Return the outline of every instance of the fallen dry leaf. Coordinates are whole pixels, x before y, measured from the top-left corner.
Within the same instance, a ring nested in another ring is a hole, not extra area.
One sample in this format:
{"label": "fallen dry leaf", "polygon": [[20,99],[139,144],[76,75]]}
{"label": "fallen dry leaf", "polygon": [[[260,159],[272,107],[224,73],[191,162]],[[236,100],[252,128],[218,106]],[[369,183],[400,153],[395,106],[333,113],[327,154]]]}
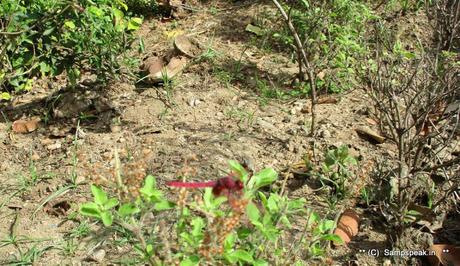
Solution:
{"label": "fallen dry leaf", "polygon": [[382,143],[385,141],[385,137],[384,137],[380,135],[374,131],[367,127],[360,127],[355,129],[358,134],[363,137],[369,140],[369,139],[381,144]]}
{"label": "fallen dry leaf", "polygon": [[184,57],[173,57],[167,66],[167,74],[168,78],[171,78],[177,75],[178,73],[184,69],[187,63],[187,59]]}
{"label": "fallen dry leaf", "polygon": [[44,139],[43,139],[40,141],[42,145],[46,146],[49,145],[53,144],[54,143],[53,140],[49,139],[50,138],[46,138]]}
{"label": "fallen dry leaf", "polygon": [[152,81],[159,80],[161,80],[163,67],[165,62],[164,62],[163,58],[159,57],[148,57],[143,63],[141,67],[141,69],[147,73],[148,73],[149,77]]}
{"label": "fallen dry leaf", "polygon": [[197,56],[201,53],[201,50],[196,40],[190,38],[184,35],[180,35],[175,38],[174,43],[175,48],[180,52],[185,55],[191,58],[193,58]]}
{"label": "fallen dry leaf", "polygon": [[33,118],[29,120],[17,120],[13,122],[12,127],[13,132],[22,134],[29,133],[35,131],[38,127],[38,123],[40,122],[40,118]]}
{"label": "fallen dry leaf", "polygon": [[142,66],[141,65],[142,70],[148,73],[148,81],[155,83],[163,81],[163,77],[165,76],[169,79],[172,79],[174,77],[184,69],[187,63],[186,57],[178,56],[180,57],[173,57],[165,67],[166,63],[163,58],[157,57],[151,57],[145,60]]}
{"label": "fallen dry leaf", "polygon": [[32,156],[31,154],[31,159],[34,161],[36,161],[40,159],[40,156],[36,153],[38,152],[33,151]]}
{"label": "fallen dry leaf", "polygon": [[317,100],[317,104],[333,104],[337,103],[337,99],[332,97],[322,97]]}
{"label": "fallen dry leaf", "polygon": [[45,212],[49,214],[47,215],[58,216],[62,216],[66,215],[71,208],[71,205],[69,201],[67,200],[60,200],[60,201],[53,203],[48,203],[44,208]]}
{"label": "fallen dry leaf", "polygon": [[429,249],[430,251],[434,251],[435,255],[433,256],[429,256],[428,259],[431,265],[433,266],[437,266],[444,265],[444,266],[451,265],[460,265],[460,248],[456,247],[452,245],[444,244],[433,244]]}
{"label": "fallen dry leaf", "polygon": [[324,80],[325,75],[326,75],[325,71],[322,71],[318,73],[317,76],[320,80]]}
{"label": "fallen dry leaf", "polygon": [[376,120],[369,118],[364,119],[371,125],[377,125],[378,123]]}
{"label": "fallen dry leaf", "polygon": [[354,211],[350,209],[346,209],[342,214],[338,222],[337,227],[334,231],[334,234],[338,235],[341,239],[342,239],[343,243],[338,243],[334,242],[334,245],[338,246],[340,245],[344,245],[348,244],[353,236],[357,235],[358,231],[359,222],[359,218],[358,214]]}

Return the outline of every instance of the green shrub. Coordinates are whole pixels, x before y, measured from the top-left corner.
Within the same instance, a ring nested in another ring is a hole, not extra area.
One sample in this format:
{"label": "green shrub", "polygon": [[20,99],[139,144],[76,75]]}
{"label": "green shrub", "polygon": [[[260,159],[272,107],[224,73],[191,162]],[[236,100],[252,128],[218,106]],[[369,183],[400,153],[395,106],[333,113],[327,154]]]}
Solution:
{"label": "green shrub", "polygon": [[89,0],[75,1],[53,0],[21,1],[13,0],[2,0],[0,6],[0,55],[0,87],[3,92],[3,97],[8,95],[4,93],[13,90],[20,91],[26,91],[32,89],[32,77],[45,76],[54,77],[65,72],[69,81],[74,85],[83,71],[96,74],[99,81],[106,81],[117,77],[125,59],[124,52],[128,49],[133,38],[131,32],[139,27],[142,22],[141,18],[132,18],[125,16],[128,6],[121,1],[97,0],[93,1]]}
{"label": "green shrub", "polygon": [[[270,167],[250,176],[243,167],[235,162],[229,162],[233,172],[243,185],[241,191],[236,191],[226,195],[216,196],[211,188],[206,188],[203,194],[189,195],[194,192],[183,188],[177,194],[178,200],[174,202],[166,200],[161,190],[157,188],[156,179],[150,175],[145,178],[143,186],[135,189],[121,185],[118,190],[131,191],[130,201],[121,197],[111,197],[98,186],[92,185],[93,201],[80,205],[80,213],[102,222],[108,228],[107,233],[119,233],[117,237],[126,239],[118,242],[128,243],[138,255],[135,259],[136,263],[149,263],[153,265],[283,265],[296,262],[296,265],[308,265],[307,260],[322,258],[325,254],[326,247],[329,241],[341,242],[339,237],[330,233],[335,225],[333,220],[321,219],[319,215],[307,208],[305,198],[290,199],[286,196],[275,193],[263,193],[259,188],[272,184],[277,178],[277,173]],[[293,222],[297,225],[301,224],[303,228],[301,233],[293,234]],[[129,177],[120,174],[118,184],[124,184]],[[103,232],[99,232],[101,237],[111,238]]]}
{"label": "green shrub", "polygon": [[128,7],[128,11],[129,10],[135,14],[149,15],[156,14],[158,11],[158,4],[156,0],[126,0],[125,2]]}
{"label": "green shrub", "polygon": [[[368,6],[362,1],[354,0],[312,1],[306,0],[289,2],[284,10],[289,10],[289,16],[302,42],[311,63],[315,67],[318,77],[317,81],[318,89],[327,89],[333,92],[340,92],[351,88],[356,82],[357,69],[360,67],[359,60],[367,50],[363,44],[365,31],[365,27],[369,20],[376,18]],[[294,47],[294,39],[287,26],[282,29],[273,35],[277,39],[289,47]]]}

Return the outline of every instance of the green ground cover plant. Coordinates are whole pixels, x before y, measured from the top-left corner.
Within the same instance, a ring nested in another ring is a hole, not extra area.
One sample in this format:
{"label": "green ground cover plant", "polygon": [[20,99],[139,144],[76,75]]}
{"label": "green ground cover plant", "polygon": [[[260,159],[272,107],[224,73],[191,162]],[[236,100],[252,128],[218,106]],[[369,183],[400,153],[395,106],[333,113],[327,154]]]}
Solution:
{"label": "green ground cover plant", "polygon": [[55,77],[64,73],[70,84],[75,85],[82,73],[96,74],[99,82],[105,82],[127,72],[123,67],[134,63],[126,58],[126,52],[134,38],[132,32],[140,27],[143,18],[128,16],[128,7],[122,0],[116,1],[101,0],[93,1],[74,1],[52,0],[24,1],[2,0],[0,4],[0,68],[0,78],[1,98],[7,100],[11,98],[10,91],[27,91],[32,89],[34,78],[39,77]]}
{"label": "green ground cover plant", "polygon": [[[251,176],[240,164],[230,161],[232,175],[243,184],[242,190],[222,195],[215,195],[213,188],[206,188],[203,194],[190,191],[183,188],[178,192],[176,200],[168,200],[157,186],[155,177],[150,175],[145,178],[142,187],[138,190],[120,187],[117,189],[131,191],[128,198],[112,196],[100,186],[91,185],[93,201],[80,205],[80,213],[102,222],[109,232],[121,232],[127,241],[138,253],[138,262],[145,262],[155,265],[174,263],[181,265],[224,264],[231,265],[240,264],[263,265],[292,263],[297,261],[297,265],[308,260],[323,257],[329,241],[342,241],[330,232],[335,226],[334,220],[321,219],[318,214],[307,208],[305,199],[290,199],[278,193],[264,192],[260,189],[271,184],[277,179],[277,174],[272,168],[267,168]],[[297,225],[301,216],[308,218],[303,219],[302,234],[289,241],[294,219]],[[120,179],[125,178],[119,174]]]}

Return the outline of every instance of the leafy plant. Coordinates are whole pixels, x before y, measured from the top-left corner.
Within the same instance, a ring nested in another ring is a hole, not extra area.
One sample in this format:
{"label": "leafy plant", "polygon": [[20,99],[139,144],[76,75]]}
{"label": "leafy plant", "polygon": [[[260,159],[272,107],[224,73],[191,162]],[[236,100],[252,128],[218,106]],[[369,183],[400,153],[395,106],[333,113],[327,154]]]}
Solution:
{"label": "leafy plant", "polygon": [[[115,198],[108,198],[106,193],[100,188],[92,184],[91,189],[94,198],[94,202],[86,203],[82,205],[80,211],[83,215],[90,216],[101,219],[105,226],[110,226],[113,222],[113,216],[111,212],[111,209],[117,206],[120,202]],[[120,215],[125,214],[127,207],[126,209],[126,205],[124,208],[120,208]]]}
{"label": "leafy plant", "polygon": [[423,7],[432,3],[432,0],[391,0],[386,4],[385,9],[390,10],[397,10],[402,12],[402,14],[406,14],[409,11],[416,11]]}
{"label": "leafy plant", "polygon": [[[289,12],[289,18],[293,25],[297,31],[312,67],[315,73],[315,82],[319,90],[328,90],[334,92],[342,92],[356,85],[356,71],[359,67],[359,60],[366,52],[365,46],[363,45],[366,23],[370,20],[377,18],[371,11],[366,4],[356,0],[312,1],[304,0],[290,2],[286,8]],[[294,46],[294,38],[286,27],[274,34],[274,38],[280,41],[289,47]]]}
{"label": "leafy plant", "polygon": [[45,76],[55,77],[65,72],[69,82],[74,85],[79,79],[83,72],[97,75],[98,81],[106,81],[114,78],[122,72],[122,67],[129,59],[124,55],[133,39],[131,33],[138,28],[142,22],[141,18],[124,16],[128,8],[121,0],[115,1],[104,0],[72,2],[61,0],[16,1],[11,0],[5,0],[0,3],[0,12],[4,18],[0,22],[0,87],[2,94],[2,100],[10,98],[10,92],[13,88],[17,91],[31,91],[34,77]]}
{"label": "leafy plant", "polygon": [[[155,178],[150,175],[145,178],[144,184],[132,200],[121,203],[126,198],[111,198],[99,187],[91,185],[94,202],[82,204],[79,213],[103,221],[104,225],[115,229],[131,243],[138,255],[138,262],[147,262],[154,265],[177,263],[181,265],[198,265],[206,262],[216,264],[239,264],[268,265],[272,263],[285,263],[292,260],[294,254],[305,259],[324,256],[324,248],[328,241],[338,239],[329,233],[334,226],[334,220],[321,220],[318,215],[305,207],[306,199],[292,199],[276,193],[263,193],[260,188],[272,184],[278,177],[273,169],[267,168],[251,176],[240,164],[230,161],[231,172],[244,184],[243,190],[219,196],[214,195],[212,188],[205,188],[203,195],[196,194],[191,201],[189,195],[190,191],[182,188],[178,194],[178,201],[174,203],[165,199],[162,192],[157,188]],[[295,238],[298,244],[286,249],[281,243],[291,237],[289,232],[292,227],[292,221],[306,214],[310,217],[302,235]],[[153,222],[156,226],[148,226]],[[173,230],[165,230],[166,226]]]}
{"label": "leafy plant", "polygon": [[299,69],[298,74],[299,83],[304,90],[311,92],[311,112],[310,135],[314,135],[316,122],[316,111],[317,97],[320,90],[326,90],[336,92],[340,92],[356,85],[357,70],[361,71],[359,64],[359,58],[366,54],[366,50],[362,44],[364,33],[364,26],[367,21],[376,18],[365,4],[360,1],[354,0],[316,1],[301,0],[280,4],[278,0],[272,0],[285,22],[285,27],[272,36],[283,43],[290,49],[295,52]]}
{"label": "leafy plant", "polygon": [[344,199],[347,195],[349,191],[347,186],[351,177],[352,179],[352,172],[348,169],[352,166],[357,165],[356,159],[349,154],[347,145],[343,145],[339,147],[328,151],[327,152],[324,161],[322,164],[320,177],[323,183],[325,181],[328,183],[332,184],[334,188],[334,193],[337,199]]}

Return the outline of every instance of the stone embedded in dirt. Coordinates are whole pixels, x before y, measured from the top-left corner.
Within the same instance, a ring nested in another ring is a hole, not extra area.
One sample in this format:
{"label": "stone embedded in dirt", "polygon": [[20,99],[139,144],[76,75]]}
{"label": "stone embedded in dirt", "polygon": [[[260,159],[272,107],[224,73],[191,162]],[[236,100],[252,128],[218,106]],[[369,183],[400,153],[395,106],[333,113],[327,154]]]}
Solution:
{"label": "stone embedded in dirt", "polygon": [[382,136],[377,133],[371,129],[367,127],[359,127],[355,129],[358,134],[363,137],[369,140],[372,140],[380,144],[384,142],[385,141],[385,137]]}
{"label": "stone embedded in dirt", "polygon": [[262,111],[264,116],[271,117],[272,117],[276,116],[279,110],[280,109],[276,106],[271,105],[267,105],[265,106],[259,107],[261,111]]}
{"label": "stone embedded in dirt", "polygon": [[87,112],[92,103],[90,99],[86,98],[82,93],[77,92],[73,93],[67,93],[60,97],[59,101],[57,105],[53,110],[54,117],[59,118],[69,118],[80,115],[80,113]]}
{"label": "stone embedded in dirt", "polygon": [[117,133],[121,131],[121,126],[119,125],[111,124],[110,127],[111,132],[113,133]]}
{"label": "stone embedded in dirt", "polygon": [[178,35],[174,40],[174,46],[178,51],[187,56],[191,58],[195,58],[201,54],[201,50],[199,47],[199,45],[196,40],[189,37],[185,35]]}
{"label": "stone embedded in dirt", "polygon": [[277,129],[277,127],[276,127],[272,124],[260,118],[257,118],[257,124],[264,129],[268,131],[276,131]]}
{"label": "stone embedded in dirt", "polygon": [[61,141],[56,141],[55,143],[47,145],[46,148],[51,151],[56,150],[61,148],[62,146],[60,142]]}
{"label": "stone embedded in dirt", "polygon": [[196,98],[193,98],[188,101],[188,105],[192,107],[199,106],[197,105],[201,104],[201,100]]}
{"label": "stone embedded in dirt", "polygon": [[71,127],[65,127],[61,128],[57,127],[51,127],[49,128],[50,134],[51,136],[56,137],[64,137],[68,135],[72,129]]}
{"label": "stone embedded in dirt", "polygon": [[298,113],[302,110],[302,106],[297,106],[293,107],[290,111],[291,116],[292,115],[296,115]]}
{"label": "stone embedded in dirt", "polygon": [[285,117],[284,115],[282,122],[285,123],[290,123],[292,120],[292,116],[288,115],[286,115]]}
{"label": "stone embedded in dirt", "polygon": [[40,157],[34,150],[31,156],[31,159],[34,161],[36,161],[40,159]]}
{"label": "stone embedded in dirt", "polygon": [[98,249],[90,254],[87,258],[87,260],[92,261],[94,261],[98,263],[102,263],[106,255],[106,251],[103,249]]}
{"label": "stone embedded in dirt", "polygon": [[330,131],[326,129],[324,129],[319,132],[320,137],[325,138],[330,138],[332,135]]}
{"label": "stone embedded in dirt", "polygon": [[354,210],[348,209],[342,213],[342,214],[338,222],[337,227],[334,231],[334,234],[338,235],[341,239],[342,239],[343,243],[334,242],[332,243],[336,246],[342,245],[346,245],[352,240],[350,239],[356,235],[357,235],[359,226],[359,220],[360,220],[358,215]]}
{"label": "stone embedded in dirt", "polygon": [[311,107],[307,104],[305,104],[300,110],[301,113],[306,114],[311,112]]}
{"label": "stone embedded in dirt", "polygon": [[35,131],[38,127],[38,123],[41,121],[40,118],[36,117],[29,120],[22,120],[22,119],[14,121],[12,125],[12,128],[13,132],[22,134],[29,133]]}
{"label": "stone embedded in dirt", "polygon": [[430,251],[434,251],[435,255],[436,256],[428,256],[428,259],[431,265],[434,266],[445,265],[443,266],[452,265],[460,265],[460,248],[453,246],[455,245],[441,244],[434,244],[436,245],[432,245],[429,249]]}

